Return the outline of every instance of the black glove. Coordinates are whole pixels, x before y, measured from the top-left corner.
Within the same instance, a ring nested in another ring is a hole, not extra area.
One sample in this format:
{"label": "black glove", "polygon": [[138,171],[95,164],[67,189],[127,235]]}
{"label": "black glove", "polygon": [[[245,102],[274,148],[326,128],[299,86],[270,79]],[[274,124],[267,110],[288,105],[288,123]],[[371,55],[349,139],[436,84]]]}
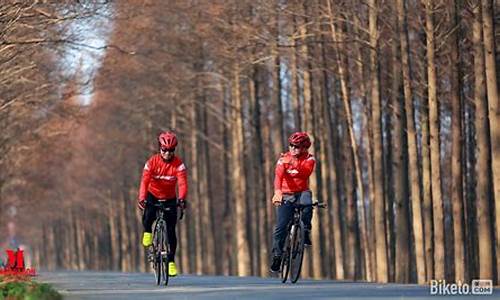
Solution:
{"label": "black glove", "polygon": [[178,206],[183,210],[185,210],[187,207],[187,203],[185,199],[179,199],[178,202]]}
{"label": "black glove", "polygon": [[138,203],[138,207],[140,210],[144,210],[145,209],[146,201],[144,200],[139,200]]}

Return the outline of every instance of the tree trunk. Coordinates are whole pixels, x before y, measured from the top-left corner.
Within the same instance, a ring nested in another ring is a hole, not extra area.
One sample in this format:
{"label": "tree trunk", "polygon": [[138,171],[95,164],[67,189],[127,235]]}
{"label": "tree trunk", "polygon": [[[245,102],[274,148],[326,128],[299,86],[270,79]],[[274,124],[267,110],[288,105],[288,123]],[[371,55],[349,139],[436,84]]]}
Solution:
{"label": "tree trunk", "polygon": [[464,251],[465,247],[463,223],[464,221],[463,195],[462,180],[462,143],[461,112],[462,108],[461,89],[462,90],[459,49],[459,41],[460,25],[457,0],[450,6],[450,12],[453,19],[453,25],[457,27],[451,38],[450,50],[451,68],[451,91],[452,125],[451,174],[451,198],[453,210],[454,248],[454,269],[456,282],[465,282],[465,258]]}
{"label": "tree trunk", "polygon": [[[331,190],[331,196],[330,201],[331,205],[331,209],[329,209],[330,214],[333,221],[332,228],[333,226],[333,235],[330,237],[333,239],[335,260],[335,265],[330,268],[335,268],[334,277],[336,279],[345,279],[344,262],[344,253],[343,248],[342,227],[343,224],[342,219],[343,214],[341,210],[339,187],[340,178],[337,174],[337,166],[336,162],[340,153],[334,145],[332,145],[328,147],[330,156],[329,167],[329,174]],[[329,139],[336,142],[338,135],[336,130],[337,126],[337,119],[334,114],[335,108],[335,95],[331,95],[332,101],[328,100],[328,104],[327,111],[329,123]]]}
{"label": "tree trunk", "polygon": [[[202,234],[202,215],[201,211],[203,203],[202,203],[200,195],[200,174],[199,170],[201,162],[200,161],[200,151],[198,138],[197,134],[198,134],[197,130],[191,130],[190,142],[191,146],[190,173],[192,179],[191,198],[193,202],[197,201],[198,203],[192,206],[192,215],[193,217],[191,221],[192,231],[195,235],[190,239],[193,241],[194,251],[194,257],[190,257],[194,262],[194,272],[199,275],[203,274],[204,252],[202,245],[202,240],[204,237]],[[196,97],[194,94],[194,99],[191,104],[190,119],[191,124],[199,124],[198,118],[199,120]]]}
{"label": "tree trunk", "polygon": [[408,146],[409,177],[411,198],[413,231],[415,239],[415,246],[417,277],[417,282],[422,285],[426,280],[426,260],[422,219],[422,212],[420,194],[417,157],[418,159],[417,146],[417,140],[415,126],[414,115],[413,96],[411,84],[411,66],[409,58],[407,17],[406,14],[405,0],[397,0],[400,45],[401,53],[401,64],[403,76],[403,89],[405,100],[406,125]]}
{"label": "tree trunk", "polygon": [[361,235],[361,244],[364,260],[364,265],[366,272],[366,280],[373,281],[373,276],[371,268],[368,238],[368,224],[365,211],[364,190],[360,165],[358,155],[358,146],[355,138],[353,120],[350,103],[350,92],[348,86],[348,76],[346,66],[347,64],[344,55],[345,52],[342,46],[344,42],[344,37],[343,30],[337,28],[334,23],[333,17],[333,10],[329,0],[327,0],[330,27],[332,39],[338,46],[337,54],[336,58],[341,88],[341,92],[347,123],[347,127],[350,140],[351,149],[354,162],[356,181],[356,186],[358,198],[361,217],[360,226],[359,230]]}
{"label": "tree trunk", "polygon": [[[406,160],[404,156],[404,141],[406,137],[403,131],[403,126],[405,113],[403,103],[404,99],[400,97],[401,83],[401,66],[398,51],[399,46],[398,43],[399,36],[396,31],[395,41],[392,45],[392,83],[390,99],[392,132],[391,131],[392,145],[392,162],[390,170],[392,174],[393,193],[395,208],[394,207],[395,223],[395,282],[408,283],[410,279],[410,241],[408,201],[407,184],[406,179],[407,171]],[[394,19],[395,29],[399,27],[398,20],[396,15]]]}
{"label": "tree trunk", "polygon": [[84,254],[84,249],[83,251],[84,245],[84,239],[83,234],[84,236],[84,230],[82,227],[82,222],[81,220],[78,216],[76,219],[76,227],[77,243],[78,263],[78,270],[84,270],[86,266],[85,267]]}
{"label": "tree trunk", "polygon": [[[357,230],[356,213],[357,215],[356,203],[354,195],[354,188],[353,163],[352,151],[347,151],[347,146],[343,146],[342,151],[344,155],[344,177],[343,181],[346,203],[345,207],[346,219],[346,235],[347,239],[346,256],[346,279],[357,280],[358,278],[356,273],[358,248],[357,247]],[[348,145],[347,135],[344,135],[344,145]],[[347,121],[345,125],[347,127]]]}
{"label": "tree trunk", "polygon": [[121,238],[120,239],[120,262],[121,268],[119,269],[123,272],[130,272],[130,259],[129,236],[127,228],[127,223],[125,201],[120,195],[118,197],[119,205],[118,203],[119,211],[119,226],[120,230],[119,234]]}
{"label": "tree trunk", "polygon": [[[334,186],[331,182],[335,182],[336,174],[334,174],[333,161],[334,157],[333,152],[333,148],[330,143],[333,132],[333,121],[330,117],[330,104],[329,99],[332,94],[332,89],[329,84],[330,78],[328,71],[326,38],[323,36],[321,42],[321,53],[322,79],[322,98],[320,104],[321,108],[320,123],[319,127],[324,128],[321,132],[321,152],[325,154],[320,158],[323,163],[321,165],[322,182],[324,183],[322,196],[323,202],[327,203],[328,207],[333,207],[333,203],[339,200],[334,193]],[[336,278],[336,268],[335,259],[337,248],[335,242],[333,231],[333,216],[331,209],[327,209],[324,214],[325,226],[324,236],[326,257],[323,261],[323,268],[326,272],[327,278]]]}
{"label": "tree trunk", "polygon": [[273,99],[271,107],[272,107],[272,135],[273,143],[272,143],[274,151],[273,156],[278,156],[284,149],[284,140],[283,119],[282,96],[281,69],[280,54],[276,44],[273,48],[274,62],[274,68],[272,73],[273,87]]}
{"label": "tree trunk", "polygon": [[[215,275],[216,271],[216,263],[215,238],[213,197],[211,182],[211,160],[210,162],[208,143],[204,142],[201,145],[201,151],[200,156],[202,161],[199,167],[200,169],[200,197],[199,199],[202,212],[201,216],[204,230],[203,238],[206,244],[203,257],[206,262],[204,274],[208,274]],[[204,136],[208,138],[207,108],[205,104],[207,103],[205,91],[203,91],[202,103],[199,114],[200,118],[200,126],[197,128],[201,128]]]}
{"label": "tree trunk", "polygon": [[431,169],[430,160],[429,137],[429,114],[428,110],[427,99],[423,96],[420,113],[421,119],[420,117],[422,140],[422,178],[423,198],[422,203],[423,207],[422,212],[423,212],[424,228],[425,249],[427,281],[435,278],[434,275],[434,263],[433,230],[433,215],[432,206],[431,183]]}
{"label": "tree trunk", "polygon": [[[234,258],[236,254],[234,250],[234,242],[235,238],[233,226],[234,222],[233,214],[234,198],[231,193],[231,179],[233,175],[230,171],[230,167],[232,158],[226,153],[222,152],[223,169],[224,179],[224,194],[223,233],[222,242],[223,240],[222,253],[227,258],[223,260],[223,265],[224,275],[233,275],[235,269]],[[223,88],[223,92],[224,90],[222,107],[224,119],[231,119],[231,112],[228,108],[231,100],[230,94],[226,88]],[[222,123],[223,145],[225,149],[230,149],[229,141],[232,133],[223,121]]]}
{"label": "tree trunk", "polygon": [[[118,231],[117,227],[116,222],[117,221],[115,208],[111,200],[109,200],[108,207],[108,217],[110,236],[111,241],[110,242],[111,247],[110,251],[111,259],[111,266],[112,270],[119,270],[119,242]],[[107,193],[109,194],[109,199],[111,199],[111,193]]]}
{"label": "tree trunk", "polygon": [[232,118],[233,122],[231,151],[232,157],[232,175],[235,199],[235,219],[236,242],[237,248],[236,252],[237,256],[237,276],[247,276],[251,275],[251,269],[250,252],[248,242],[248,235],[246,227],[247,221],[246,215],[247,211],[244,169],[243,148],[243,137],[244,133],[243,120],[242,101],[240,91],[240,72],[238,63],[234,63],[233,75],[232,94],[233,107]]}
{"label": "tree trunk", "polygon": [[378,16],[378,0],[368,0],[369,12],[370,53],[370,75],[371,89],[370,93],[372,101],[372,121],[374,148],[374,168],[375,190],[374,207],[375,225],[376,247],[377,269],[377,281],[384,283],[388,281],[388,269],[387,246],[385,230],[385,217],[383,188],[384,184],[384,177],[382,164],[383,160],[382,132],[381,127],[381,111],[379,77],[378,44],[379,35],[377,22]]}
{"label": "tree trunk", "polygon": [[[492,0],[482,0],[482,11],[484,46],[485,63],[486,73],[486,83],[488,100],[489,122],[490,129],[492,166],[493,186],[493,199],[496,199],[495,203],[496,231],[496,260],[497,282],[500,282],[500,105],[498,95],[497,75],[495,55],[495,37],[492,17],[493,15],[493,9],[491,5]],[[498,5],[497,1],[493,2]]]}
{"label": "tree trunk", "polygon": [[[48,261],[48,267],[49,271],[53,271],[57,269],[57,249],[54,229],[54,225],[50,224],[48,227],[48,237],[47,241],[48,245],[48,254],[50,254],[46,258]],[[78,236],[78,232],[77,230],[77,234]]]}
{"label": "tree trunk", "polygon": [[439,128],[440,124],[439,117],[439,105],[437,97],[437,84],[435,60],[435,48],[434,33],[433,12],[434,8],[432,4],[431,0],[426,0],[425,5],[427,53],[428,98],[429,108],[430,140],[431,174],[432,185],[431,189],[433,204],[433,211],[434,255],[435,279],[445,279],[444,234],[444,227],[443,204],[441,189],[440,147],[440,143]]}
{"label": "tree trunk", "polygon": [[[371,124],[370,107],[367,96],[367,89],[365,83],[365,70],[362,50],[364,46],[357,42],[355,47],[356,55],[356,62],[359,81],[358,97],[363,100],[362,127],[362,141],[360,146],[362,149],[366,162],[366,172],[368,191],[368,206],[371,210],[367,210],[367,220],[368,228],[370,260],[371,264],[370,267],[373,273],[377,264],[376,260],[375,239],[374,228],[373,205],[375,190],[374,186],[375,186],[373,175],[373,142],[371,129]],[[363,37],[361,33],[361,23],[358,16],[353,16],[354,22],[354,31],[359,40],[363,40]],[[373,274],[374,279],[376,274]]]}
{"label": "tree trunk", "polygon": [[[310,151],[313,155],[318,149],[319,144],[314,143],[316,130],[315,125],[314,105],[312,81],[311,68],[311,61],[309,55],[310,51],[308,47],[307,30],[308,21],[306,18],[303,24],[299,24],[299,32],[302,37],[302,42],[300,47],[301,61],[303,69],[303,85],[304,109],[302,122],[303,122],[301,130],[308,132],[313,135],[312,139],[313,141]],[[320,219],[317,208],[313,213],[311,236],[312,243],[317,246],[311,248],[312,260],[312,275],[315,278],[320,278],[321,274],[320,229]],[[316,200],[320,192],[317,188],[320,169],[316,167],[309,179],[309,186],[313,194],[313,199]],[[307,15],[308,9],[306,3],[304,3],[304,11]],[[307,265],[305,268],[306,273],[307,275]]]}
{"label": "tree trunk", "polygon": [[[255,128],[255,132],[253,144],[255,145],[255,152],[257,156],[256,161],[256,176],[255,181],[256,186],[261,187],[265,186],[265,180],[271,180],[266,177],[264,169],[265,160],[263,151],[264,147],[262,134],[261,119],[260,90],[260,75],[258,66],[254,66],[251,92],[251,98],[253,109],[253,121]],[[267,200],[268,196],[265,189],[258,189],[255,200],[256,206],[256,220],[255,221],[259,223],[257,235],[259,238],[258,248],[259,248],[260,263],[258,267],[258,273],[260,277],[267,273],[269,255],[268,251],[269,247],[267,236],[268,234],[267,227],[266,206],[270,204]]]}
{"label": "tree trunk", "polygon": [[[298,61],[299,51],[297,51],[297,44],[294,38],[292,42],[293,44],[292,53],[290,56],[290,68],[291,76],[290,83],[292,99],[292,105],[294,116],[294,120],[295,130],[300,129],[302,124],[301,107],[299,96],[299,88],[298,65]],[[294,14],[293,18],[292,16],[293,26],[294,33],[297,29],[297,18]]]}
{"label": "tree trunk", "polygon": [[489,279],[493,278],[493,269],[492,237],[489,200],[490,188],[489,184],[490,180],[489,163],[491,159],[488,144],[488,134],[489,130],[487,104],[485,92],[485,77],[484,52],[482,41],[481,12],[481,7],[479,3],[474,3],[473,12],[474,12],[473,31],[474,65],[474,100],[476,108],[475,114],[475,119],[477,146],[476,150],[477,152],[476,174],[477,178],[476,193],[478,242],[479,242],[479,278]]}

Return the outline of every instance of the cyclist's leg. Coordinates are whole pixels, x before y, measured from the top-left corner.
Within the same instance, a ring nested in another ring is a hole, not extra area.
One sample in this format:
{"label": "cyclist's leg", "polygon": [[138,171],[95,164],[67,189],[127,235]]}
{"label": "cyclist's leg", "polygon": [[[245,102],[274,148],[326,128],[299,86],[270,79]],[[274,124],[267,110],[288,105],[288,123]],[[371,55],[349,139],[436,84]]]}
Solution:
{"label": "cyclist's leg", "polygon": [[293,216],[294,208],[293,204],[289,203],[288,201],[284,201],[282,205],[277,208],[277,221],[273,236],[273,247],[272,251],[274,256],[281,256],[284,243],[286,235],[287,226]]}
{"label": "cyclist's leg", "polygon": [[[311,223],[313,215],[313,210],[312,206],[305,206],[302,211],[302,221],[304,225],[304,237],[305,245],[307,246],[311,246],[312,244],[310,236],[311,226],[312,228]],[[312,195],[311,191],[305,191],[300,194],[300,203],[305,205],[312,204]]]}
{"label": "cyclist's leg", "polygon": [[168,259],[169,263],[174,261],[177,245],[176,229],[177,219],[177,204],[176,200],[172,200],[171,210],[166,212],[164,215],[166,223],[167,223],[167,235],[169,247]]}
{"label": "cyclist's leg", "polygon": [[177,276],[177,268],[175,262],[174,263],[177,244],[177,240],[175,227],[177,222],[177,200],[171,200],[168,205],[171,207],[171,210],[167,211],[164,216],[167,224],[167,236],[169,247],[169,252],[167,256],[168,264],[168,276]]}
{"label": "cyclist's leg", "polygon": [[152,244],[152,225],[156,217],[156,209],[154,206],[154,202],[158,200],[152,195],[152,194],[148,192],[142,222],[143,220],[143,225],[144,231],[143,238],[142,242],[143,246],[148,247]]}
{"label": "cyclist's leg", "polygon": [[[312,210],[313,210],[311,206],[305,206],[302,211],[302,220],[304,224],[305,230],[308,231],[311,229],[311,222],[313,214],[312,215]],[[312,203],[312,193],[309,189],[298,194],[299,198],[300,196],[299,202],[300,204],[305,205],[311,205]]]}

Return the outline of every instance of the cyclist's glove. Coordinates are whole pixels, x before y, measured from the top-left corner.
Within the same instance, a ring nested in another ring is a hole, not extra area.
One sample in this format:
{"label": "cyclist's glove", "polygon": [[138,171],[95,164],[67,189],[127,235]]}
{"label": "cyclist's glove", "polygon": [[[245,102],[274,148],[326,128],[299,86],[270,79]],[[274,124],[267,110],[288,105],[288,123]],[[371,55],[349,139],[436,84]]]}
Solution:
{"label": "cyclist's glove", "polygon": [[187,203],[185,199],[179,199],[178,202],[178,206],[183,210],[185,210],[187,207]]}
{"label": "cyclist's glove", "polygon": [[145,200],[139,200],[138,203],[138,207],[140,210],[144,210],[145,208]]}

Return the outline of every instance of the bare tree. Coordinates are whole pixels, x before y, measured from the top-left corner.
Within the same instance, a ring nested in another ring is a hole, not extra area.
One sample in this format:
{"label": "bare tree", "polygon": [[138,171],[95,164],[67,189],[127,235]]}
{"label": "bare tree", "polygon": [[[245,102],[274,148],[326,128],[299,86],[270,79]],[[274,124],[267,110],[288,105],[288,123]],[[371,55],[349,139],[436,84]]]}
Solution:
{"label": "bare tree", "polygon": [[[493,199],[500,199],[500,110],[500,105],[498,95],[497,72],[495,54],[495,43],[493,21],[492,15],[493,15],[492,1],[481,0],[483,38],[486,74],[486,84],[487,90],[489,119],[492,166],[493,182]],[[500,278],[500,204],[495,200],[496,222],[496,238],[497,278]]]}
{"label": "bare tree", "polygon": [[481,5],[478,3],[473,3],[472,9],[474,14],[472,35],[474,52],[474,101],[476,109],[475,124],[477,132],[477,155],[478,159],[476,164],[477,184],[476,188],[477,204],[477,213],[479,249],[479,276],[482,278],[493,278],[493,273],[492,232],[491,227],[489,198],[490,184],[490,178],[488,170],[488,163],[491,159],[488,144],[488,135],[489,125],[487,119],[488,113],[485,86],[485,77],[484,50],[482,40],[482,32]]}
{"label": "bare tree", "polygon": [[374,208],[375,214],[375,223],[377,270],[377,282],[388,282],[388,273],[387,246],[385,230],[384,198],[383,189],[383,176],[382,155],[383,152],[381,126],[381,113],[379,77],[378,42],[379,37],[378,28],[378,0],[371,0],[368,2],[369,8],[369,18],[370,50],[370,74],[371,90],[370,92],[372,104],[372,121],[374,148],[374,166],[375,190]]}

